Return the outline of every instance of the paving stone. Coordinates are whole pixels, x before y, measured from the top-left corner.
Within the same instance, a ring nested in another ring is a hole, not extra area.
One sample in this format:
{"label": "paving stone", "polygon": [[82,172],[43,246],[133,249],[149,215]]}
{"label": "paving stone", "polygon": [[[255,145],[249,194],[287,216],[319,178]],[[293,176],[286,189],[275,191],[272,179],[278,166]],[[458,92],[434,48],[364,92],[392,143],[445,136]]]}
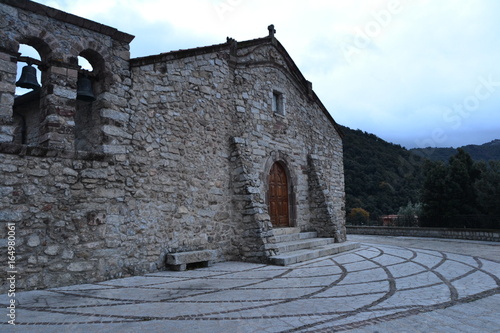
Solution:
{"label": "paving stone", "polygon": [[397,290],[412,288],[415,288],[428,286],[436,284],[443,284],[443,281],[435,274],[431,272],[425,271],[414,275],[398,278],[395,280]]}
{"label": "paving stone", "polygon": [[427,267],[428,268],[434,267],[439,264],[440,264],[443,259],[442,256],[431,255],[420,251],[415,251],[416,257],[411,260]]}
{"label": "paving stone", "polygon": [[398,278],[407,276],[412,275],[420,274],[422,272],[426,271],[426,268],[416,263],[412,262],[404,262],[406,263],[401,263],[396,265],[388,266],[387,267],[387,268],[391,273],[394,278]]}
{"label": "paving stone", "polygon": [[353,296],[365,294],[379,293],[381,292],[386,293],[390,291],[390,286],[388,281],[379,281],[377,282],[359,282],[356,284],[336,285],[329,289],[322,292],[317,296],[326,297],[332,297]]}
{"label": "paving stone", "polygon": [[[6,321],[0,323],[0,331],[21,332],[169,332],[349,332],[355,333],[408,332],[499,332],[498,306],[500,302],[500,263],[492,259],[494,252],[489,244],[488,259],[475,256],[477,249],[458,245],[460,241],[440,243],[430,242],[432,249],[407,248],[405,239],[399,239],[399,247],[394,239],[380,237],[363,240],[361,247],[355,250],[286,267],[236,262],[219,263],[212,267],[183,272],[166,271],[94,284],[77,285],[46,290],[17,293],[16,326],[8,326]],[[9,301],[8,295],[0,295],[0,305],[4,312]],[[461,248],[463,253],[446,252],[450,249],[455,251]],[[500,255],[500,244],[496,244],[496,252]],[[475,244],[479,248],[487,245]],[[427,243],[423,239],[420,246]]]}

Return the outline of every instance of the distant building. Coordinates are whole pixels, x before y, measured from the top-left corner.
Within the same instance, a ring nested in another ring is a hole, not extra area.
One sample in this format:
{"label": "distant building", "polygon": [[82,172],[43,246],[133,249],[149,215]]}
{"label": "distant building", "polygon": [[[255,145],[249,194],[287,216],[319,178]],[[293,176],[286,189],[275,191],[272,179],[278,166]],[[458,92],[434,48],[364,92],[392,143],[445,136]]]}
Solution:
{"label": "distant building", "polygon": [[383,227],[384,226],[397,226],[414,227],[418,226],[419,222],[419,220],[418,216],[404,215],[385,215],[381,217]]}
{"label": "distant building", "polygon": [[385,215],[381,217],[383,224],[383,226],[396,226],[398,221],[399,215]]}

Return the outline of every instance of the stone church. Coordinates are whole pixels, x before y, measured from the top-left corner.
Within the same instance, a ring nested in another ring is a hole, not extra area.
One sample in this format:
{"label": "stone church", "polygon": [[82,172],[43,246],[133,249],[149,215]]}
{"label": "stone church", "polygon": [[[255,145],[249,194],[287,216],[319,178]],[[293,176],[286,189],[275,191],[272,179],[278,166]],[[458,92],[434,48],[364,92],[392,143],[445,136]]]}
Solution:
{"label": "stone church", "polygon": [[[19,289],[34,289],[97,281],[171,268],[178,269],[220,261],[234,260],[285,265],[348,249],[345,232],[344,186],[342,136],[338,126],[275,35],[274,27],[270,25],[264,37],[246,41],[237,41],[231,38],[220,44],[131,59],[129,49],[133,36],[105,25],[26,0],[0,0],[0,198],[1,248],[7,252],[8,240],[15,240],[15,262]],[[33,47],[39,54],[39,59],[19,53],[21,44]],[[85,70],[78,64],[81,57],[89,62],[93,70]],[[16,95],[16,85],[25,88],[27,93]]]}

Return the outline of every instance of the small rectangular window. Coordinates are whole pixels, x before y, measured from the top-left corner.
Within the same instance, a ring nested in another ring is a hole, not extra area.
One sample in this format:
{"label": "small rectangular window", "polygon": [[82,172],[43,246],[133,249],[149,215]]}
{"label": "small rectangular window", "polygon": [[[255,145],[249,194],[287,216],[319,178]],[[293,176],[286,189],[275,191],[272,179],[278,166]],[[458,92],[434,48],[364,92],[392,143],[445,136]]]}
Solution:
{"label": "small rectangular window", "polygon": [[272,108],[273,112],[278,113],[276,114],[284,115],[283,95],[282,93],[275,91],[273,93]]}

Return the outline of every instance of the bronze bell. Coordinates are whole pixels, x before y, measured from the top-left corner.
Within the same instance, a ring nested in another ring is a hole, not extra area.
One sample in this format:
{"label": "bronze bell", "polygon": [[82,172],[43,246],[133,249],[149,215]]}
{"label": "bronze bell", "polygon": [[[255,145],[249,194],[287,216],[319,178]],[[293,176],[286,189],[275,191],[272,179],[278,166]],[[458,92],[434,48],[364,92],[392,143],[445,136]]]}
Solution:
{"label": "bronze bell", "polygon": [[93,92],[92,87],[92,83],[91,79],[84,75],[79,78],[77,82],[77,97],[75,97],[79,100],[90,102],[96,100],[96,98]]}
{"label": "bronze bell", "polygon": [[16,86],[23,88],[31,89],[35,89],[35,90],[40,88],[40,85],[38,84],[36,75],[37,73],[36,68],[32,67],[30,63],[22,68],[22,72],[20,77],[18,81],[16,82]]}

